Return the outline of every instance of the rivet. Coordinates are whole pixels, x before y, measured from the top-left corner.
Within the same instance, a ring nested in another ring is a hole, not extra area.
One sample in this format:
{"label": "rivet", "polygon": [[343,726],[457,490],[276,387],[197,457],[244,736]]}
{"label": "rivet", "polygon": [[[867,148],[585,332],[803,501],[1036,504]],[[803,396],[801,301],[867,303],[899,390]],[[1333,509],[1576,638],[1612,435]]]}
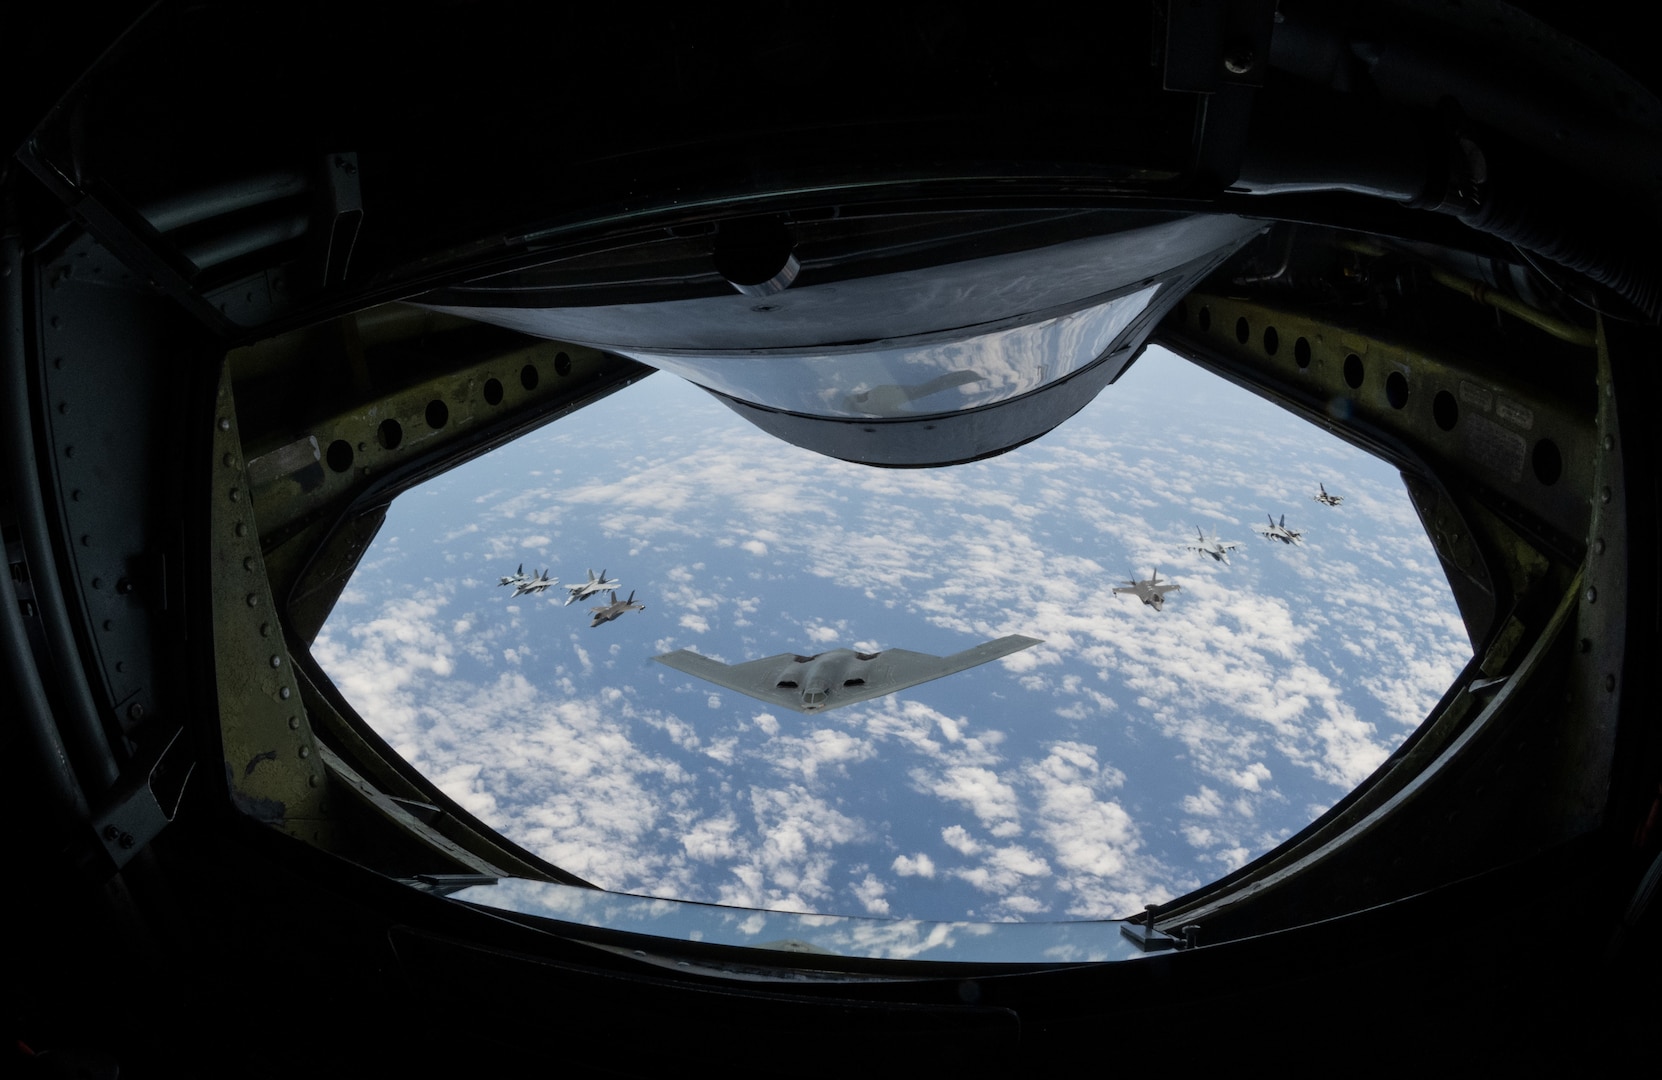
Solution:
{"label": "rivet", "polygon": [[234,454],[227,452],[222,459],[224,465],[228,467],[234,467],[236,460]]}
{"label": "rivet", "polygon": [[271,632],[271,625],[268,623],[262,623],[260,627],[260,633],[262,637],[269,637]]}
{"label": "rivet", "polygon": [[312,774],[308,776],[308,784],[312,787],[317,787],[320,781],[318,774]]}
{"label": "rivet", "polygon": [[246,602],[249,607],[254,607],[258,606],[259,600],[258,594],[250,592],[246,597]]}
{"label": "rivet", "polygon": [[75,450],[73,445],[66,445],[64,448],[64,454],[66,458],[73,458]]}
{"label": "rivet", "polygon": [[279,693],[280,699],[285,700],[290,699],[292,693],[290,688],[286,686],[280,688]]}
{"label": "rivet", "polygon": [[230,420],[222,416],[218,421],[218,428],[222,431],[228,431],[231,426]]}
{"label": "rivet", "polygon": [[229,488],[228,497],[231,502],[237,502],[240,498],[240,490],[234,487],[230,489]]}
{"label": "rivet", "polygon": [[368,477],[371,473],[371,468],[366,465],[361,469],[362,475]]}
{"label": "rivet", "polygon": [[276,655],[272,655],[269,661],[270,665],[273,669],[280,668],[282,662],[280,656]]}
{"label": "rivet", "polygon": [[1602,554],[1605,549],[1605,542],[1600,538],[1596,538],[1593,544],[1593,550],[1594,554]]}
{"label": "rivet", "polygon": [[120,834],[120,829],[116,826],[112,824],[106,826],[103,831],[103,835],[106,840],[114,841]]}
{"label": "rivet", "polygon": [[288,716],[288,725],[291,730],[298,730],[300,726],[300,722],[298,716],[294,715]]}
{"label": "rivet", "polygon": [[1613,449],[1614,445],[1614,441],[1613,436],[1606,434],[1602,440],[1602,446],[1604,450],[1609,451]]}
{"label": "rivet", "polygon": [[1604,681],[1604,687],[1607,692],[1613,692],[1616,684],[1616,677],[1612,674],[1606,674]]}
{"label": "rivet", "polygon": [[52,362],[54,369],[61,370],[64,365],[64,358],[60,356],[54,358]]}
{"label": "rivet", "polygon": [[119,846],[124,849],[129,849],[136,845],[136,839],[131,833],[122,833],[119,842]]}
{"label": "rivet", "polygon": [[126,595],[132,592],[133,587],[129,579],[124,577],[117,580],[116,591],[122,595]]}
{"label": "rivet", "polygon": [[236,536],[243,537],[247,535],[247,525],[243,522],[239,522],[235,524],[234,531]]}
{"label": "rivet", "polygon": [[308,746],[301,746],[298,751],[298,756],[303,759],[309,757],[310,751]]}
{"label": "rivet", "polygon": [[253,556],[247,556],[243,561],[243,565],[245,570],[251,571],[255,569],[256,563]]}
{"label": "rivet", "polygon": [[1582,638],[1579,643],[1580,651],[1584,654],[1592,652],[1593,643],[1590,638]]}
{"label": "rivet", "polygon": [[367,442],[362,442],[362,441],[357,444],[357,449],[359,453],[367,452]]}
{"label": "rivet", "polygon": [[72,501],[79,502],[81,498],[81,491],[78,489],[72,489],[70,497]]}
{"label": "rivet", "polygon": [[1611,488],[1607,487],[1601,488],[1600,497],[1601,503],[1606,504],[1610,503],[1612,499],[1612,493]]}
{"label": "rivet", "polygon": [[91,587],[96,590],[101,588],[102,583],[101,578],[95,577],[91,580]]}
{"label": "rivet", "polygon": [[1585,601],[1589,604],[1595,603],[1597,599],[1597,591],[1595,586],[1590,586],[1585,590],[1584,597]]}
{"label": "rivet", "polygon": [[69,410],[69,406],[67,402],[60,402],[58,406],[58,410],[61,415],[66,415]]}
{"label": "rivet", "polygon": [[82,546],[90,546],[91,541],[89,534],[83,534],[80,538],[80,542]]}
{"label": "rivet", "polygon": [[124,661],[117,661],[115,664],[115,670],[119,673],[125,671],[125,665]]}
{"label": "rivet", "polygon": [[135,722],[142,719],[145,711],[141,703],[135,702],[129,706],[128,713],[128,717]]}
{"label": "rivet", "polygon": [[59,316],[54,315],[50,317],[49,322],[50,326],[55,329],[61,327],[61,321]]}

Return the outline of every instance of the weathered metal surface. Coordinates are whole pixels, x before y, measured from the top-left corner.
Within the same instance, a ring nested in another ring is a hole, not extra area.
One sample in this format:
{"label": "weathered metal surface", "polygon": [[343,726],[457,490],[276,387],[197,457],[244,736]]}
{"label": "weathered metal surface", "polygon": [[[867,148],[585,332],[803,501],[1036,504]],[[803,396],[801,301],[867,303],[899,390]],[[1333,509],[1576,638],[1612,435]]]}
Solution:
{"label": "weathered metal surface", "polygon": [[207,494],[210,504],[213,650],[220,714],[224,772],[233,800],[246,814],[298,837],[327,844],[334,838],[328,824],[327,777],[296,686],[293,668],[262,557],[228,364],[222,373],[213,417],[212,478]]}

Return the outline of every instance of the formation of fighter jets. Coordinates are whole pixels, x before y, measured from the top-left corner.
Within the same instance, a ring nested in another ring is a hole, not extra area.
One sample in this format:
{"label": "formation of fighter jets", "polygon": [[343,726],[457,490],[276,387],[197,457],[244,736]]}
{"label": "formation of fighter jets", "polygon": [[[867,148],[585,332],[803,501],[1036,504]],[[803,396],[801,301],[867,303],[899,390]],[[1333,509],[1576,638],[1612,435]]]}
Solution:
{"label": "formation of fighter jets", "polygon": [[[1182,588],[1168,580],[1162,582],[1156,568],[1150,579],[1136,579],[1135,575],[1112,590],[1116,594],[1132,594],[1144,604],[1160,612],[1167,594],[1178,591]],[[1186,545],[1185,550],[1212,558],[1216,562],[1229,563],[1228,553],[1238,550],[1240,544],[1225,542],[1215,537],[1208,539],[1204,531],[1197,526],[1196,543]],[[1287,527],[1284,513],[1278,521],[1274,515],[1268,515],[1268,527],[1257,530],[1265,538],[1291,545],[1301,544],[1303,536],[1302,531]],[[1343,496],[1327,493],[1324,484],[1318,484],[1319,492],[1311,497],[1329,507],[1335,507],[1343,502]]]}
{"label": "formation of fighter jets", "polygon": [[[872,699],[973,667],[1040,643],[1037,639],[1012,634],[946,657],[895,649],[870,653],[841,648],[808,656],[788,653],[738,664],[725,664],[683,649],[653,657],[667,666],[768,703],[807,714]],[[625,600],[618,599],[619,581],[589,568],[586,580],[566,585],[565,606],[607,592],[610,601],[589,609],[592,629],[632,611],[645,611],[632,590]],[[1156,567],[1148,579],[1138,579],[1134,574],[1112,590],[1115,595],[1127,594],[1159,612],[1169,594],[1181,591],[1181,586],[1160,576]],[[559,582],[544,570],[526,574],[522,563],[513,574],[500,577],[498,586],[515,586],[514,596],[538,594]],[[1197,526],[1196,542],[1185,549],[1225,564],[1240,545],[1213,537]],[[1258,530],[1264,537],[1291,545],[1301,543],[1302,531],[1287,527],[1284,513],[1278,521],[1270,514],[1268,528]],[[1344,497],[1327,493],[1324,483],[1312,498],[1330,507],[1339,506]]]}
{"label": "formation of fighter jets", "polygon": [[[646,605],[634,602],[634,592],[630,593],[628,600],[619,602],[615,590],[621,583],[615,579],[607,579],[605,569],[597,576],[591,567],[587,572],[589,580],[565,586],[569,594],[563,607],[611,589],[611,603],[590,609],[594,617],[591,628],[613,620],[630,610],[644,610]],[[536,595],[559,583],[558,579],[550,577],[547,571],[536,571],[531,575],[526,574],[522,562],[514,573],[499,578],[498,586],[514,585],[515,590],[510,599],[524,595]]]}
{"label": "formation of fighter jets", "polygon": [[547,571],[535,571],[529,576],[525,574],[522,563],[515,573],[501,577],[498,586],[514,585],[515,590],[512,596],[517,597],[521,595],[537,594],[551,586],[558,583],[558,579],[548,577]]}

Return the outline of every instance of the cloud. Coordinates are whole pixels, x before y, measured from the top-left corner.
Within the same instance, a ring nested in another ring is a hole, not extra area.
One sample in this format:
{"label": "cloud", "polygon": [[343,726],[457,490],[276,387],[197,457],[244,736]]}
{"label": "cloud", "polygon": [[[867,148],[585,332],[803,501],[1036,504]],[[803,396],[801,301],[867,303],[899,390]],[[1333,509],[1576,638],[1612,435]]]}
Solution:
{"label": "cloud", "polygon": [[915,856],[897,856],[893,862],[892,867],[893,871],[903,877],[916,876],[926,878],[932,878],[935,874],[935,864],[926,853],[920,853]]}

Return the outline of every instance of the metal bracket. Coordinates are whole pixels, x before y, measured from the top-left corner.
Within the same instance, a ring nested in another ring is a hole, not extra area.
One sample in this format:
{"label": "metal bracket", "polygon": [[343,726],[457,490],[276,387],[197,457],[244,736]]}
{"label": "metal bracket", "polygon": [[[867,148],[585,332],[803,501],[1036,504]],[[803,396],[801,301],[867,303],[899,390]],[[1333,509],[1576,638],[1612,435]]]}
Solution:
{"label": "metal bracket", "polygon": [[195,767],[188,740],[182,739],[182,726],[175,725],[166,737],[155,740],[147,752],[134,760],[123,773],[108,802],[93,818],[91,823],[99,842],[110,861],[109,871],[113,873],[121,869],[174,819],[187,782]]}

